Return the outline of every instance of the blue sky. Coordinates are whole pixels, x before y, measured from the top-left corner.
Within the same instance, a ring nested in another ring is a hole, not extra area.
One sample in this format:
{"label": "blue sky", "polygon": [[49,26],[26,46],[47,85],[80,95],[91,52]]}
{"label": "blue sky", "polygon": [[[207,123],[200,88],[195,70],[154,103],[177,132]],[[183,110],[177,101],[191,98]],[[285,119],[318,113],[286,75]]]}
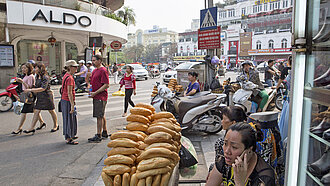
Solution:
{"label": "blue sky", "polygon": [[[166,27],[170,30],[178,32],[183,32],[187,29],[190,29],[191,19],[199,19],[201,9],[204,9],[204,0],[125,0],[125,6],[130,6],[128,7],[133,8],[136,14],[136,26],[132,25],[129,28],[129,32],[135,32],[138,28],[143,30],[147,29],[151,29],[153,25],[159,25],[161,28]],[[214,4],[219,1],[214,0]]]}

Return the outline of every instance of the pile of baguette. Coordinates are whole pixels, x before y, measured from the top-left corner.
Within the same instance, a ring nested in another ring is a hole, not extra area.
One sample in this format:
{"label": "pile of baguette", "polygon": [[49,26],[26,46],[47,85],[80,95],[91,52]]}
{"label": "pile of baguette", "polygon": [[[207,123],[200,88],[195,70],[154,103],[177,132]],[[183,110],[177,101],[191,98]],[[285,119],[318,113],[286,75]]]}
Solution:
{"label": "pile of baguette", "polygon": [[130,114],[127,118],[126,130],[118,131],[111,135],[111,140],[108,144],[108,148],[113,148],[107,153],[108,157],[104,161],[105,166],[102,171],[101,176],[106,186],[167,186],[175,166],[176,166],[180,159],[178,153],[181,147],[180,141],[181,137],[181,128],[172,114],[168,112],[163,112],[155,113],[155,109],[150,105],[142,103],[138,103],[135,107],[130,110]]}
{"label": "pile of baguette", "polygon": [[151,97],[155,97],[158,93],[158,89],[157,86],[154,86],[153,91],[151,95]]}
{"label": "pile of baguette", "polygon": [[172,91],[174,91],[177,84],[178,84],[176,79],[172,79],[169,81],[168,88]]}

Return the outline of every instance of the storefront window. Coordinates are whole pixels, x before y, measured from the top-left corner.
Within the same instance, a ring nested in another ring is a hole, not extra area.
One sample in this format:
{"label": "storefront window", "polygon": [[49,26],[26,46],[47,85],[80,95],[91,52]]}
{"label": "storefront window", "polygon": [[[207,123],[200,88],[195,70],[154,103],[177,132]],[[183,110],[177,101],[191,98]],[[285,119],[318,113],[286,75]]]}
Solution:
{"label": "storefront window", "polygon": [[61,55],[60,44],[61,43],[57,42],[52,46],[49,42],[44,41],[28,40],[22,40],[18,42],[17,47],[18,65],[20,65],[28,61],[29,60],[33,60],[36,62],[40,62],[44,63],[49,73],[53,70],[55,70],[58,74],[61,70]]}
{"label": "storefront window", "polygon": [[66,49],[66,60],[72,60],[70,59],[77,60],[78,54],[78,50],[75,44],[73,43],[65,43]]}

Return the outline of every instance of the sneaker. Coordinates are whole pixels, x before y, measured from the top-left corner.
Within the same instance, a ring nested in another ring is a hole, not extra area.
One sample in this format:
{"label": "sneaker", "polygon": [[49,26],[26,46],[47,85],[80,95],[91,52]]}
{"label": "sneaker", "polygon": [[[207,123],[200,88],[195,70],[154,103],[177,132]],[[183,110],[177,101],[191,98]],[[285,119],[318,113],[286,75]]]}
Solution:
{"label": "sneaker", "polygon": [[102,139],[97,133],[93,138],[89,138],[88,141],[88,142],[93,143],[99,143],[103,140]]}
{"label": "sneaker", "polygon": [[108,138],[109,136],[107,132],[108,131],[103,131],[102,134],[102,138]]}
{"label": "sneaker", "polygon": [[123,113],[122,116],[122,117],[126,117],[127,115],[127,113]]}

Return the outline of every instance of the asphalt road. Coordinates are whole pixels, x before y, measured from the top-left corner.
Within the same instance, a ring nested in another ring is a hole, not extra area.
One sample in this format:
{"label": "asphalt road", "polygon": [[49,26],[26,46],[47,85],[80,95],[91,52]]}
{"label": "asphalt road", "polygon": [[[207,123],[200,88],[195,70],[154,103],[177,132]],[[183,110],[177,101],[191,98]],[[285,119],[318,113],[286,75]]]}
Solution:
{"label": "asphalt road", "polygon": [[[47,125],[46,129],[36,132],[34,136],[23,134],[14,136],[9,133],[17,129],[19,123],[20,117],[11,112],[0,113],[0,185],[81,185],[91,173],[96,166],[101,160],[109,149],[106,145],[108,140],[104,140],[101,144],[92,144],[87,142],[87,139],[93,136],[96,132],[96,119],[92,118],[92,99],[88,98],[86,94],[77,95],[76,99],[78,116],[78,127],[79,145],[73,146],[67,145],[62,134],[62,118],[61,113],[57,113],[60,130],[54,133],[49,132],[53,126],[51,118],[49,113],[45,111],[41,113]],[[123,97],[112,97],[111,94],[119,89],[119,85],[111,85],[109,91],[109,97],[106,109],[106,116],[108,131],[112,132],[123,129],[125,122],[125,118],[121,117],[123,110]],[[150,103],[150,96],[154,85],[156,81],[161,81],[161,79],[149,79],[148,81],[137,81],[137,95],[132,97],[135,103],[140,102]],[[227,72],[225,77],[220,77],[221,83],[226,78],[231,77],[233,81],[236,78],[237,74],[233,72]],[[213,149],[213,145],[216,137],[207,142],[210,146],[208,150],[208,157],[212,157]],[[32,114],[28,114],[23,130],[28,129],[31,124]],[[59,100],[58,86],[53,86],[56,107]],[[194,141],[199,141],[198,137],[195,136]],[[200,136],[201,139],[206,137]],[[207,159],[208,162],[213,162]]]}

